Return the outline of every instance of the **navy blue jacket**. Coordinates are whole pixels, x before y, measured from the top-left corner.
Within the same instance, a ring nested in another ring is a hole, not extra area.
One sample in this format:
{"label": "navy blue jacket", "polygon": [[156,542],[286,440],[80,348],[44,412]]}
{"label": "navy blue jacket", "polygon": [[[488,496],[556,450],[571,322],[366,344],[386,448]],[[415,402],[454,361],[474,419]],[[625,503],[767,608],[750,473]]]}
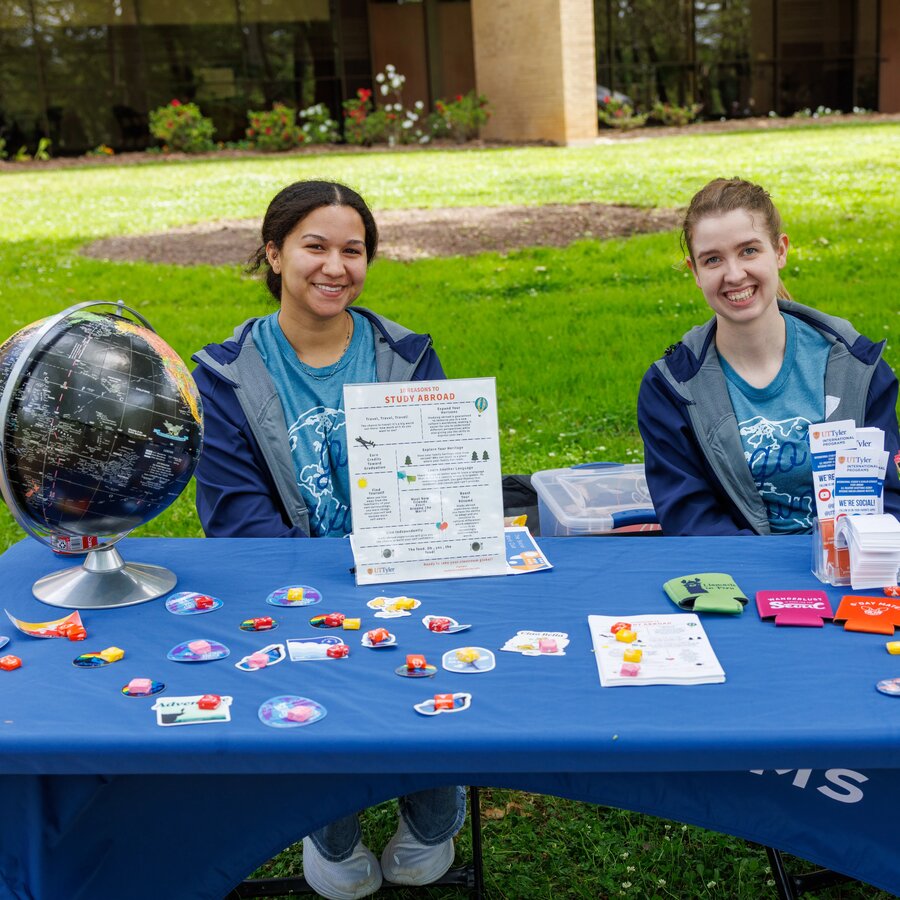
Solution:
{"label": "navy blue jacket", "polygon": [[[764,504],[747,465],[725,379],[715,347],[715,318],[689,332],[644,374],[638,397],[638,423],[644,443],[647,482],[659,521],[666,535],[771,534]],[[875,343],[857,332],[848,322],[791,301],[778,301],[782,312],[797,317],[815,328],[832,344],[826,369],[825,393],[833,405],[826,420],[854,419],[858,426],[880,427],[885,433],[885,446],[891,457],[885,482],[884,510],[900,518],[900,441],[896,410],[899,383],[888,365],[881,358],[885,342]]]}
{"label": "navy blue jacket", "polygon": [[[237,327],[232,338],[220,344],[210,344],[192,357],[198,364],[193,374],[203,399],[204,425],[204,446],[196,474],[198,515],[207,537],[309,537],[308,512],[297,485],[282,406],[273,383],[251,337],[253,318]],[[375,338],[376,376],[378,382],[434,380],[446,377],[428,335],[415,333],[362,307],[353,308],[372,323]]]}

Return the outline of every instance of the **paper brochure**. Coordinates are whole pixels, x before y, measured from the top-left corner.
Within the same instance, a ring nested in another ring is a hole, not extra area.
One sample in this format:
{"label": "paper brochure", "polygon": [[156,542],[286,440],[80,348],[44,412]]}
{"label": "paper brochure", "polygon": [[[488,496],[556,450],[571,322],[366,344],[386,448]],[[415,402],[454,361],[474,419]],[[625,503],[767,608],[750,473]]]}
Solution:
{"label": "paper brochure", "polygon": [[605,687],[633,685],[689,685],[725,682],[725,674],[711,646],[698,616],[692,613],[665,615],[644,615],[619,617],[592,615],[588,619],[601,685]]}

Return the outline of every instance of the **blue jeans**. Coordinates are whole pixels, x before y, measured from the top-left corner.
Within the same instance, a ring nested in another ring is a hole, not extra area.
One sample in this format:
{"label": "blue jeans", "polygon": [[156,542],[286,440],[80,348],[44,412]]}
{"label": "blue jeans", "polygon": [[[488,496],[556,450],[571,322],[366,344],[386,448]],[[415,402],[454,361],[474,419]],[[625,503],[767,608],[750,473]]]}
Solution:
{"label": "blue jeans", "polygon": [[[425,846],[433,846],[442,843],[455,835],[462,827],[466,812],[466,800],[465,789],[459,785],[424,790],[400,797],[398,801],[400,812],[415,839]],[[323,857],[332,862],[341,862],[349,858],[362,836],[358,816],[354,814],[333,822],[310,834],[310,839]]]}

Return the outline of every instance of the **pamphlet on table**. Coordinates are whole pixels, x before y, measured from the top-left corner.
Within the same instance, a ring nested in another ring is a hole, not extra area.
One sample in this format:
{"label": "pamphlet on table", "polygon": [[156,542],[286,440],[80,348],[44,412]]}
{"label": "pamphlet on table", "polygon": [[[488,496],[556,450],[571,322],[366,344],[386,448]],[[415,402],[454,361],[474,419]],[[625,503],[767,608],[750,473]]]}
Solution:
{"label": "pamphlet on table", "polygon": [[425,382],[348,385],[344,388],[353,529],[351,537],[358,584],[364,584],[507,574],[495,381],[492,377]]}
{"label": "pamphlet on table", "polygon": [[689,685],[725,682],[725,674],[711,646],[698,616],[692,613],[666,615],[610,616],[590,615],[588,619],[601,685],[605,687],[632,685]]}

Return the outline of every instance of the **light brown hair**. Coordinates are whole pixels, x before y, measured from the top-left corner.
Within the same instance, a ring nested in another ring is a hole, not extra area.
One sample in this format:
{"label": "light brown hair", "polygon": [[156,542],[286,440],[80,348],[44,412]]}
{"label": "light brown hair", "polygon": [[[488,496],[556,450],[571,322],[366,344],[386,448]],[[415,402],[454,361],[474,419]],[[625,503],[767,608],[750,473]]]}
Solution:
{"label": "light brown hair", "polygon": [[[761,186],[739,178],[726,179],[718,178],[711,181],[693,196],[683,221],[681,239],[682,251],[694,261],[692,243],[695,226],[700,220],[708,216],[721,216],[736,210],[743,210],[750,214],[756,225],[766,232],[773,247],[777,249],[778,241],[783,229],[781,217],[768,192]],[[779,277],[777,292],[778,299],[792,299]]]}

